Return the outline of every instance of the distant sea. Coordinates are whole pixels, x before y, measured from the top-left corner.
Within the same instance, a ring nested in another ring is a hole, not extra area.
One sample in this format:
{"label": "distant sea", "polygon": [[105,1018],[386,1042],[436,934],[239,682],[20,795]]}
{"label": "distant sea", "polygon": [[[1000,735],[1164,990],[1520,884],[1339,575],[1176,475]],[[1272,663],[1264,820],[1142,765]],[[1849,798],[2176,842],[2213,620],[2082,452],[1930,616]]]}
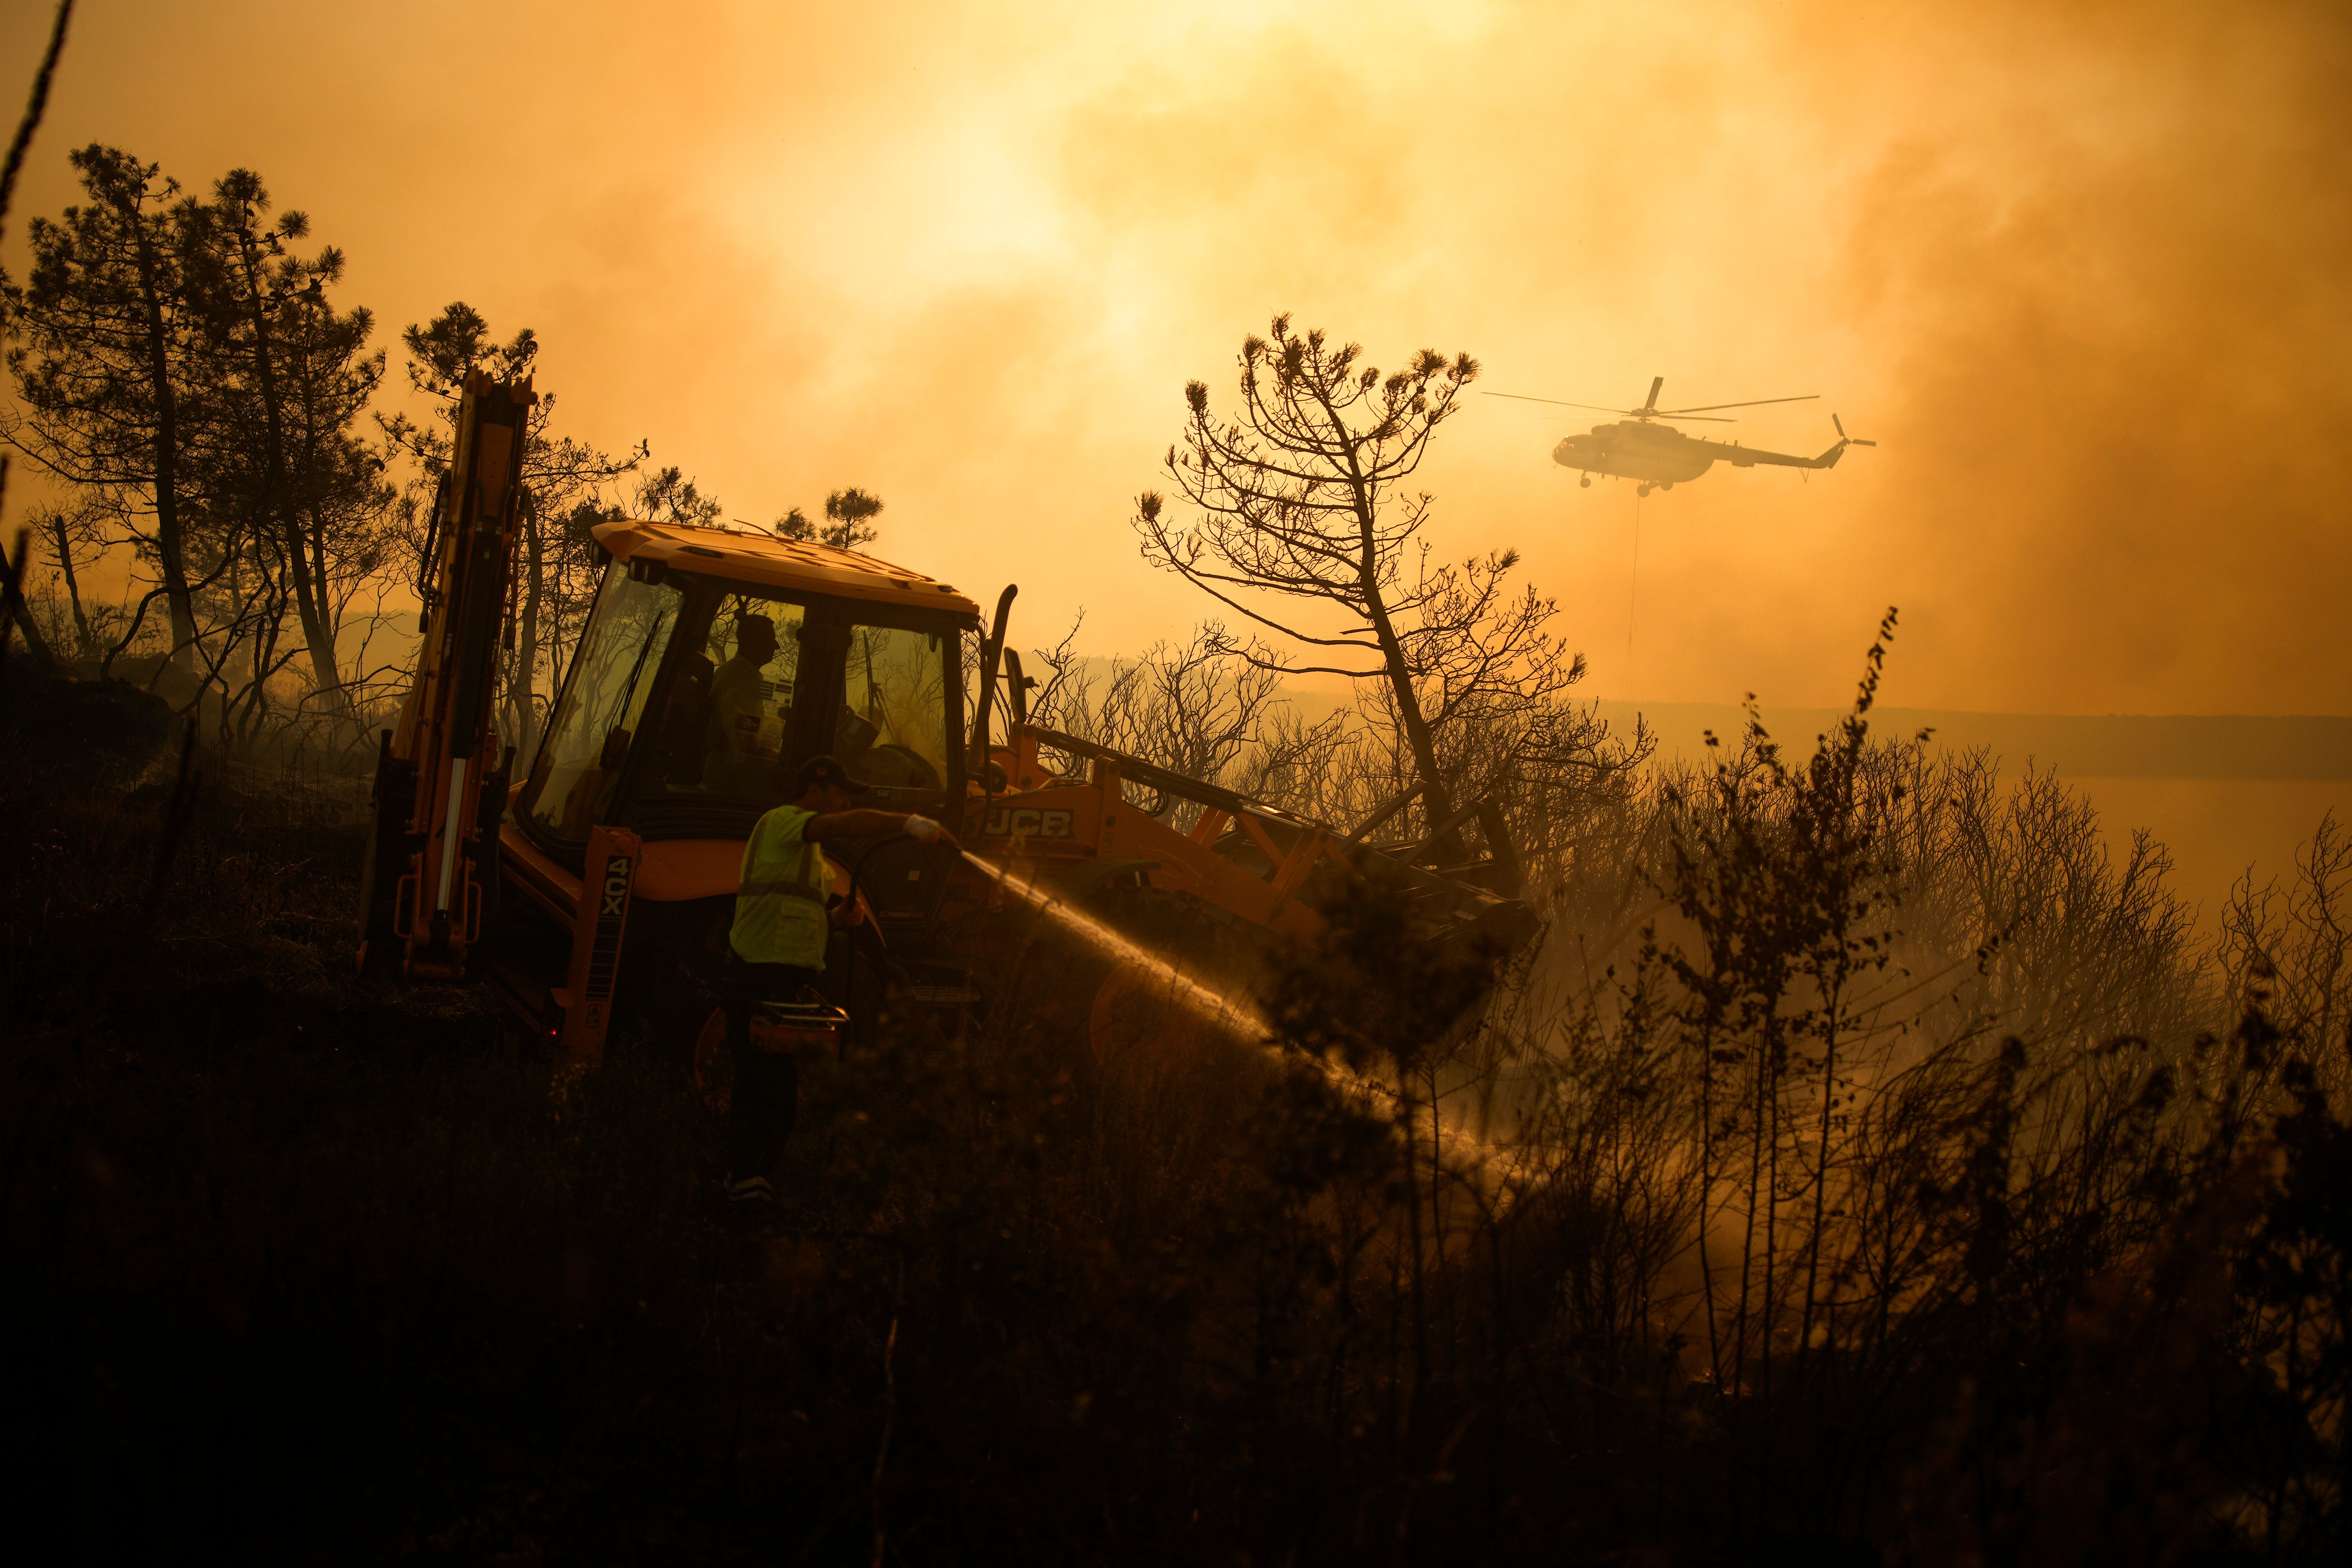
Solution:
{"label": "distant sea", "polygon": [[[2144,830],[2165,847],[2174,865],[2168,882],[2211,930],[2235,881],[2251,874],[2255,885],[2293,877],[2297,853],[2326,816],[2352,826],[2352,718],[2335,716],[2012,714],[1887,707],[1869,715],[1874,736],[1906,739],[1927,729],[1932,747],[1990,750],[2012,781],[2032,767],[2084,792],[2095,805],[2112,855],[2126,851],[2135,832]],[[1744,710],[1733,705],[1601,699],[1595,709],[1619,733],[1630,732],[1638,712],[1658,738],[1657,760],[1706,763],[1707,731],[1735,745],[1745,725]],[[1769,734],[1798,758],[1843,717],[1843,710],[1765,706],[1759,712]],[[1288,689],[1283,693],[1307,719],[1319,719],[1343,704],[1328,692]],[[1088,672],[1100,679],[1110,661],[1088,659]]]}
{"label": "distant sea", "polygon": [[[2341,823],[2352,821],[2352,718],[2333,716],[2033,715],[1884,708],[1869,715],[1874,735],[1905,739],[1928,729],[1933,747],[1990,750],[2012,780],[2032,767],[2084,791],[2097,809],[2112,854],[2127,847],[2134,830],[2144,829],[2166,847],[2175,863],[2170,885],[2212,926],[2234,882],[2250,873],[2256,883],[2292,877],[2297,852],[2329,812]],[[1735,744],[1747,721],[1741,709],[1727,705],[1602,700],[1596,707],[1615,731],[1629,733],[1637,712],[1659,739],[1658,759],[1705,762],[1706,731]],[[1844,715],[1841,710],[1762,707],[1764,728],[1793,755],[1802,757]]]}
{"label": "distant sea", "polygon": [[[1956,749],[1987,748],[2014,769],[2031,761],[2068,777],[2265,781],[2352,782],[2352,717],[2120,715],[2071,716],[1987,713],[1889,707],[1874,709],[1868,717],[1874,735],[1906,739],[1927,729],[1933,744]],[[1597,710],[1619,731],[1629,731],[1637,712],[1659,737],[1661,754],[1702,758],[1707,731],[1734,744],[1747,723],[1743,710],[1725,704],[1601,700]],[[1759,715],[1769,733],[1795,754],[1810,753],[1814,740],[1843,721],[1843,710],[1762,707]]]}

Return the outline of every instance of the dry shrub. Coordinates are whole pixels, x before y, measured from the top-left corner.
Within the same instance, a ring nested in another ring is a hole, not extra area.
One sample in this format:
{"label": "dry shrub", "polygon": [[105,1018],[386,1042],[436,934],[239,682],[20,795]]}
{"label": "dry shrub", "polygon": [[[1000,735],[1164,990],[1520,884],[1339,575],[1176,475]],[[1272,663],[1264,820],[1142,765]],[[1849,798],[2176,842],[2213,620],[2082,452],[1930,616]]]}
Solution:
{"label": "dry shrub", "polygon": [[2208,961],[2165,896],[2156,852],[2106,863],[2080,802],[2047,781],[2002,789],[1988,758],[1938,758],[1849,735],[1800,767],[1749,744],[1712,773],[1589,791],[1546,874],[1550,935],[1483,1012],[1461,1008],[1496,972],[1423,952],[1377,894],[1336,904],[1330,941],[1274,964],[1265,1043],[1139,1005],[1094,1050],[1073,1029],[1103,972],[1047,943],[1005,967],[1003,1013],[956,1043],[905,1026],[806,1075],[800,1227],[767,1242],[730,1234],[708,1197],[709,1119],[651,1043],[624,1038],[572,1123],[547,1120],[545,1071],[475,992],[403,991],[352,974],[347,924],[362,819],[348,796],[229,773],[212,759],[149,933],[138,934],[173,785],[64,792],[16,779],[5,803],[31,837],[6,874],[4,1242],[14,1342],[50,1347],[8,1372],[12,1473],[91,1521],[93,1550],[135,1550],[194,1521],[211,1539],[341,1555],[635,1556],[680,1561],[960,1559],[1362,1562],[1773,1558],[1994,1562],[2179,1546],[2211,1561],[2321,1559],[2343,1542],[2347,1132],[2329,1092],[2343,1057],[2333,839],[2231,957]]}

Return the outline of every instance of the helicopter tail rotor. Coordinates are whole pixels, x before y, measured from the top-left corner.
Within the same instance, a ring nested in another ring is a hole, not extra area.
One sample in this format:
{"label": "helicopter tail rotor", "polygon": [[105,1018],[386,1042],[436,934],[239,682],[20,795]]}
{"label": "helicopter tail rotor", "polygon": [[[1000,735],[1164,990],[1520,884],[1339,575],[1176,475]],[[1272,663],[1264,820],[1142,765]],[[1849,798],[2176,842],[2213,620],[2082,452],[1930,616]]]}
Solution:
{"label": "helicopter tail rotor", "polygon": [[1832,421],[1843,444],[1874,447],[1878,444],[1875,440],[1851,437],[1844,430],[1841,420],[1837,415],[1832,413]]}

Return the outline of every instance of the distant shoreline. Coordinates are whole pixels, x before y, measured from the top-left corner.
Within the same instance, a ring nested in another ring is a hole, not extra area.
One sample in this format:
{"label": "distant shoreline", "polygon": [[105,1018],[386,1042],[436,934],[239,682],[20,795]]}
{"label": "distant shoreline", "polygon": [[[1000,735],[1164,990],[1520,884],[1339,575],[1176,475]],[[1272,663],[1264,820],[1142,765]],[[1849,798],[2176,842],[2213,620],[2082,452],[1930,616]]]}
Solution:
{"label": "distant shoreline", "polygon": [[[1958,750],[1988,748],[2011,770],[2032,765],[2074,777],[2352,781],[2352,717],[2106,715],[2074,716],[1986,713],[1888,707],[1869,714],[1874,735],[1906,739],[1928,728],[1934,745]],[[1638,713],[1658,736],[1661,757],[1704,757],[1706,731],[1734,742],[1746,726],[1742,709],[1724,704],[1600,700],[1596,710],[1618,734],[1628,733]],[[1844,710],[1762,706],[1759,716],[1770,735],[1801,754],[1844,717]]]}

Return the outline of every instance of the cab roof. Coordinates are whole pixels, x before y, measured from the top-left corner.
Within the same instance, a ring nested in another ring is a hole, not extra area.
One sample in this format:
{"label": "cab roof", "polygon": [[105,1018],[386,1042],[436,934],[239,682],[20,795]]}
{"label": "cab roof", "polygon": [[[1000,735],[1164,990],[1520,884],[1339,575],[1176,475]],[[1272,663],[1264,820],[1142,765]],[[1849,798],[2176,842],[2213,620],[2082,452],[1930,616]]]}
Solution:
{"label": "cab roof", "polygon": [[611,555],[623,562],[654,561],[683,572],[769,587],[950,612],[976,619],[980,608],[951,586],[855,551],[713,527],[627,520],[595,525],[592,534]]}

